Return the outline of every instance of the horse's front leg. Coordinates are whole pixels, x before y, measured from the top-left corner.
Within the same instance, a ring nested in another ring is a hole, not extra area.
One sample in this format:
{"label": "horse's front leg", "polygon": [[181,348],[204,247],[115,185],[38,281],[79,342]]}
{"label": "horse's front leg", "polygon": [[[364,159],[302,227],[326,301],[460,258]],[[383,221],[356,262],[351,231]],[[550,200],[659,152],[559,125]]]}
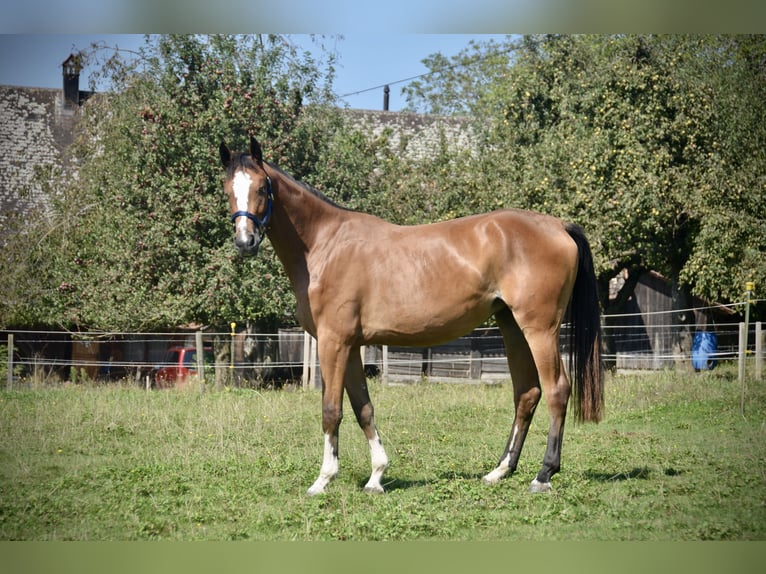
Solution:
{"label": "horse's front leg", "polygon": [[324,454],[319,476],[308,490],[308,494],[312,495],[323,494],[328,484],[337,474],[339,469],[338,448],[338,440],[339,428],[342,418],[342,409],[344,382],[350,350],[348,346],[340,344],[332,337],[319,335],[317,339],[320,365],[322,373],[322,428],[324,436]]}
{"label": "horse's front leg", "polygon": [[384,473],[388,466],[388,458],[374,423],[374,409],[369,396],[364,369],[359,347],[354,347],[350,354],[344,385],[347,392],[358,423],[364,433],[370,447],[371,463],[371,475],[363,490],[368,492],[379,493],[385,492],[381,482]]}

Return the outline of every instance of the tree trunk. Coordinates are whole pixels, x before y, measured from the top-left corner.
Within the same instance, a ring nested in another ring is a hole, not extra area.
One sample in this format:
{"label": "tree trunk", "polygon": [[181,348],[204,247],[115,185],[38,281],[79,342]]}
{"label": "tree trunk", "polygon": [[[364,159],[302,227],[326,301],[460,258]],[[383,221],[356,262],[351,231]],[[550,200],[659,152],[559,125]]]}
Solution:
{"label": "tree trunk", "polygon": [[693,371],[691,357],[693,338],[692,330],[695,322],[694,312],[691,308],[691,297],[688,286],[680,283],[677,278],[672,281],[672,307],[673,311],[672,318],[673,323],[671,331],[672,335],[672,351],[677,369]]}
{"label": "tree trunk", "polygon": [[231,384],[232,373],[230,368],[231,342],[230,336],[226,335],[216,335],[214,339],[215,367],[215,389],[219,390],[226,386]]}
{"label": "tree trunk", "polygon": [[[623,323],[623,317],[608,318],[612,315],[625,313],[627,303],[633,294],[636,286],[645,269],[636,265],[630,265],[627,269],[627,274],[623,275],[624,268],[620,270],[616,275],[599,277],[601,299],[605,317],[604,322],[603,347],[602,352],[604,367],[611,371],[615,371],[617,364],[617,349],[615,331],[609,328]],[[610,283],[612,278],[623,278],[622,284],[617,284],[617,292],[611,298]]]}

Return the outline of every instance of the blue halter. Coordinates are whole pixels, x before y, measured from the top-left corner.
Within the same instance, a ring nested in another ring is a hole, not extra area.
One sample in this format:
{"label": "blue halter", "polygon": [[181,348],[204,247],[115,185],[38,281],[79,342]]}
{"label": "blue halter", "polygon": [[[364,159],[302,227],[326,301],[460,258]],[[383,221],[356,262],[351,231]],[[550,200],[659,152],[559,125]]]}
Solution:
{"label": "blue halter", "polygon": [[273,197],[270,178],[266,177],[267,201],[267,208],[263,218],[263,220],[254,214],[247,211],[237,211],[231,215],[231,222],[234,223],[238,217],[245,217],[251,220],[256,226],[262,239],[272,212],[273,202]]}

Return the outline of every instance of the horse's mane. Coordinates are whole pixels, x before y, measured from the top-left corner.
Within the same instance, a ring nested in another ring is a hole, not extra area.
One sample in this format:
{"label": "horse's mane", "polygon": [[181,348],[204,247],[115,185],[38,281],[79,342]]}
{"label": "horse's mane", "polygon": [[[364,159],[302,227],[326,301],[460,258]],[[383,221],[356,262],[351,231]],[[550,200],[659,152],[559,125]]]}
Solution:
{"label": "horse's mane", "polygon": [[[338,204],[323,193],[309,184],[299,180],[294,177],[273,164],[269,162],[264,162],[265,164],[289,181],[328,204],[339,209],[347,211],[353,211],[348,208]],[[249,155],[248,158],[252,162]]]}

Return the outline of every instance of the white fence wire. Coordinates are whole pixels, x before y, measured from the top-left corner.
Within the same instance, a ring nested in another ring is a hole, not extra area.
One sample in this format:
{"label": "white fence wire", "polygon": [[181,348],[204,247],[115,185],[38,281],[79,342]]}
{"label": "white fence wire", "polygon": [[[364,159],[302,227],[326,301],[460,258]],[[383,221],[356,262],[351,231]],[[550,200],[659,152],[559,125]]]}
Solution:
{"label": "white fence wire", "polygon": [[[6,351],[8,386],[17,378],[56,374],[61,381],[75,378],[148,380],[164,367],[178,366],[178,354],[169,353],[171,349],[186,348],[195,350],[199,341],[196,332],[138,333],[121,333],[14,330],[0,332],[0,351],[12,342],[13,354]],[[744,353],[759,353],[757,360],[763,360],[763,334],[760,323],[750,324],[743,350],[739,323],[694,323],[682,325],[687,341],[679,346],[679,327],[672,324],[671,316],[686,312],[695,314],[713,307],[659,312],[609,315],[603,317],[603,331],[606,344],[602,357],[607,363],[619,369],[657,369],[692,360],[695,351],[689,339],[703,332],[713,332],[716,337],[716,348],[706,350],[706,358],[712,361],[735,360]],[[509,377],[502,338],[497,328],[478,328],[470,334],[445,345],[425,348],[369,347],[361,349],[367,373],[383,375],[394,380],[414,380],[426,376],[437,379],[492,380]],[[216,356],[208,361],[220,369],[228,369],[239,383],[257,380],[303,380],[304,385],[319,386],[319,374],[315,343],[299,329],[285,329],[275,333],[235,332],[202,332],[202,343],[206,352]],[[562,350],[566,360],[568,324],[562,330]],[[195,358],[185,365],[194,370]],[[732,309],[745,303],[725,306]],[[665,320],[655,320],[662,314]]]}

